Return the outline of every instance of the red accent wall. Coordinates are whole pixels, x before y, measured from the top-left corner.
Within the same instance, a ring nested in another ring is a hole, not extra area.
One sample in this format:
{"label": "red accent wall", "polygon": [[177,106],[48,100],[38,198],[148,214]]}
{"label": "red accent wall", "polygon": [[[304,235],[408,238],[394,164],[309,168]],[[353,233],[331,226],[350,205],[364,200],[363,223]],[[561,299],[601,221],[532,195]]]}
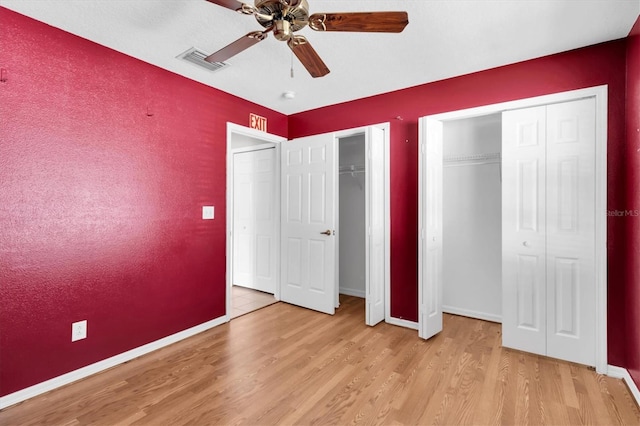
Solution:
{"label": "red accent wall", "polygon": [[[288,117],[126,56],[0,7],[0,64],[8,80],[0,85],[0,397],[207,321],[224,314],[225,237],[225,150],[227,121],[247,125],[250,111],[268,118],[269,132],[290,138],[391,121],[392,316],[417,321],[417,118],[425,115],[604,84],[609,84],[608,203],[609,210],[640,209],[640,140],[639,23],[634,28],[628,42],[621,40],[306,112]],[[640,241],[640,219],[611,217],[608,223],[609,301],[609,363],[628,367],[637,384],[640,380]],[[70,343],[70,323],[87,318],[90,339]],[[200,219],[202,205],[216,205],[216,220]]]}
{"label": "red accent wall", "polygon": [[[289,117],[289,138],[292,138],[391,121],[391,315],[417,322],[417,206],[418,118],[427,115],[600,85],[608,84],[608,205],[610,209],[620,209],[627,205],[632,190],[625,185],[624,165],[629,161],[625,141],[625,100],[626,40],[623,39],[463,76],[409,88],[385,94],[295,114]],[[624,365],[626,349],[625,290],[631,285],[626,270],[630,268],[638,268],[638,256],[634,257],[624,244],[626,228],[622,222],[613,218],[608,221],[609,313],[609,362],[615,365]]]}
{"label": "red accent wall", "polygon": [[[287,116],[184,78],[38,22],[0,7],[0,64],[8,80],[0,83],[0,397],[223,315],[225,307],[225,189],[226,121],[247,125],[250,111],[268,118],[270,133],[287,136]],[[71,322],[87,319],[89,339],[71,343]],[[216,220],[201,220],[202,205],[215,205]]]}
{"label": "red accent wall", "polygon": [[629,34],[627,46],[627,124],[626,128],[627,140],[625,155],[627,159],[626,180],[627,203],[623,206],[626,211],[632,212],[632,216],[625,216],[618,219],[629,229],[625,232],[627,248],[626,255],[629,261],[626,265],[627,283],[626,305],[627,319],[627,342],[626,365],[636,385],[640,387],[640,52],[640,16]]}

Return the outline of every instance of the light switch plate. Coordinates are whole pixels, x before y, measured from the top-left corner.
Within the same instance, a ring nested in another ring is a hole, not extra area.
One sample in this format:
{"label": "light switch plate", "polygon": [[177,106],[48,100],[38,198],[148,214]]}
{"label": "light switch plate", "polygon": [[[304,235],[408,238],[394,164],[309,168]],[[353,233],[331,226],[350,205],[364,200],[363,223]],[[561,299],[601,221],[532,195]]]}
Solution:
{"label": "light switch plate", "polygon": [[202,211],[202,218],[206,220],[209,220],[214,219],[214,206],[203,206]]}

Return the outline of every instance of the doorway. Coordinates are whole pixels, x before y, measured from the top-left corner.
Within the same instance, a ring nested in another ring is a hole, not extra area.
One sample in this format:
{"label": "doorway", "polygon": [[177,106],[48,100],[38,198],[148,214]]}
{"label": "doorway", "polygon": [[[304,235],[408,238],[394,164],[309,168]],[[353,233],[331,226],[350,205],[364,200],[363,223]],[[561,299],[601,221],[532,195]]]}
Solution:
{"label": "doorway", "polygon": [[[234,210],[234,154],[272,149],[276,152],[277,185],[273,197],[277,206],[276,213],[280,249],[270,258],[276,265],[276,284],[273,294],[275,299],[332,314],[339,305],[340,283],[340,243],[342,231],[350,230],[348,226],[340,228],[339,147],[342,141],[351,147],[357,147],[363,156],[358,157],[357,162],[364,160],[356,172],[355,161],[351,161],[353,178],[359,179],[364,202],[352,207],[360,212],[362,228],[357,243],[359,247],[359,265],[353,268],[360,276],[364,275],[364,288],[350,286],[351,278],[343,278],[343,293],[366,298],[365,323],[374,325],[388,317],[389,305],[385,296],[389,291],[389,123],[286,141],[278,137],[229,123],[227,138],[228,151],[227,160],[227,317],[231,311],[231,290],[237,274],[233,267],[239,254],[235,248],[239,246],[240,236],[234,230],[234,223],[238,222]],[[348,258],[341,263],[348,268],[353,259]]]}
{"label": "doorway", "polygon": [[279,274],[279,174],[279,144],[286,139],[229,123],[227,129],[227,271],[226,311],[228,319],[240,316],[276,302],[278,289],[277,282]]}
{"label": "doorway", "polygon": [[389,182],[388,125],[381,125],[355,131],[341,132],[337,134],[338,148],[338,217],[337,225],[339,240],[337,257],[338,275],[335,293],[358,297],[365,299],[365,324],[373,326],[388,318],[389,255]]}
{"label": "doorway", "polygon": [[[601,374],[607,371],[606,340],[606,192],[606,127],[607,87],[591,88],[424,117],[420,120],[421,148],[419,175],[419,335],[426,339],[442,330],[443,295],[446,279],[444,267],[447,246],[443,215],[446,198],[444,180],[446,164],[442,145],[446,125],[459,120],[490,120],[492,114],[500,114],[512,124],[512,111],[531,111],[550,117],[567,105],[592,105],[593,128],[590,132],[574,131],[583,119],[551,120],[542,127],[530,126],[535,120],[521,120],[508,130],[517,137],[515,142],[507,144],[509,160],[500,160],[498,171],[507,197],[528,208],[515,217],[519,228],[544,229],[546,216],[560,218],[564,227],[574,226],[572,214],[580,210],[582,217],[590,217],[593,253],[581,260],[583,255],[563,254],[558,257],[534,252],[564,232],[555,232],[540,240],[518,237],[516,245],[505,244],[504,221],[514,221],[512,208],[502,209],[502,259],[512,254],[519,273],[530,272],[521,276],[514,275],[513,262],[503,263],[502,277],[510,277],[507,291],[501,291],[502,312],[495,318],[506,315],[508,331],[518,328],[520,333],[546,329],[549,337],[552,327],[554,336],[546,338],[571,338],[578,321],[592,321],[588,318],[573,317],[572,309],[558,310],[561,305],[580,293],[575,285],[582,273],[577,262],[588,265],[588,275],[594,284],[591,291],[593,308],[588,311],[594,317],[592,330],[594,342],[591,351],[594,361],[589,361]],[[576,171],[586,169],[576,164],[591,165],[588,174],[593,180],[590,207],[576,207],[580,196],[571,195],[579,181],[586,182]],[[542,148],[535,158],[523,153],[522,157],[514,156],[512,148],[544,147],[548,143],[538,144],[532,141],[546,131],[549,141],[556,137],[555,146],[563,145],[563,154],[558,154],[558,147]],[[592,152],[582,160],[582,153],[565,151],[575,134],[591,133],[593,137]],[[534,286],[534,267],[540,269],[538,276],[556,282],[547,294],[534,292],[532,297],[522,297],[522,289],[530,291]],[[531,207],[547,199],[552,206],[552,213],[532,213]],[[534,321],[545,308],[551,316],[546,325]],[[485,184],[475,178],[473,184],[479,187]],[[514,311],[519,325],[512,326]],[[549,353],[550,356],[566,359],[562,355]],[[517,293],[512,292],[513,283],[517,283]],[[574,305],[573,313],[580,311],[579,305]],[[565,248],[566,243],[552,245]],[[513,190],[521,193],[515,199]],[[585,228],[586,223],[574,228]],[[452,312],[469,315],[469,312]]]}

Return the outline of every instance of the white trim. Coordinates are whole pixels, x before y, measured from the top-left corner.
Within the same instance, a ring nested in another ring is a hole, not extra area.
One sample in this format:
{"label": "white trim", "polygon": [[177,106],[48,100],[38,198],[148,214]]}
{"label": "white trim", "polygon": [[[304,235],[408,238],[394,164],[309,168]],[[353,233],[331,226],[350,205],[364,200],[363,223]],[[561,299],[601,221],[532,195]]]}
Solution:
{"label": "white trim", "polygon": [[355,297],[362,298],[366,298],[366,292],[362,290],[358,289],[348,288],[339,288],[339,294],[342,294]]}
{"label": "white trim", "polygon": [[[239,152],[245,152],[265,149],[273,144],[276,150],[275,159],[276,168],[275,173],[275,185],[276,189],[274,195],[276,199],[275,208],[275,217],[280,218],[280,143],[285,142],[286,138],[260,131],[233,123],[227,121],[226,150],[226,200],[226,299],[225,304],[226,320],[230,322],[232,302],[231,291],[233,280],[233,169],[233,154]],[[275,234],[278,239],[275,262],[276,268],[276,285],[274,296],[276,300],[280,301],[280,288],[279,284],[280,270],[280,252],[279,248],[280,226],[280,220],[276,220]],[[235,134],[250,137],[265,142],[254,146],[232,149],[233,135]]]}
{"label": "white trim", "polygon": [[391,318],[385,319],[385,322],[390,324],[393,325],[411,329],[416,330],[418,330],[419,326],[418,322],[412,321],[407,320],[394,317],[389,317]]}
{"label": "white trim", "polygon": [[[596,231],[595,240],[595,270],[596,304],[595,312],[596,320],[596,346],[595,367],[597,372],[603,374],[607,371],[607,256],[607,235],[606,231],[607,219],[606,215],[607,207],[607,123],[608,101],[608,85],[602,85],[593,87],[529,98],[437,114],[428,116],[429,118],[440,121],[446,121],[492,114],[510,110],[570,101],[587,98],[594,97],[596,102],[596,164],[595,225]],[[422,261],[419,256],[419,269]],[[419,204],[421,195],[419,190]],[[419,279],[418,286],[422,285]]]}
{"label": "white trim", "polygon": [[596,291],[595,309],[596,325],[596,372],[603,374],[607,369],[608,352],[607,331],[607,306],[608,302],[607,287],[607,220],[606,216],[607,206],[607,172],[608,92],[607,85],[592,88],[596,104],[596,137],[595,156],[596,160],[595,169],[595,202],[596,206],[595,227],[595,263],[594,268]]}
{"label": "white trim", "polygon": [[443,313],[446,313],[468,317],[497,323],[502,323],[502,317],[499,315],[491,314],[483,312],[459,308],[445,305],[443,305],[442,308]]}
{"label": "white trim", "polygon": [[615,378],[622,379],[627,385],[638,406],[640,406],[640,391],[638,387],[630,375],[627,369],[620,367],[609,365],[607,367],[606,375]]}
{"label": "white trim", "polygon": [[37,384],[13,393],[0,397],[0,410],[26,400],[87,377],[126,362],[193,336],[227,322],[226,316],[217,318],[174,334],[103,360]]}
{"label": "white trim", "polygon": [[267,143],[263,144],[251,146],[239,148],[235,148],[230,151],[234,154],[247,152],[251,152],[269,149],[275,148],[275,146],[271,143]]}

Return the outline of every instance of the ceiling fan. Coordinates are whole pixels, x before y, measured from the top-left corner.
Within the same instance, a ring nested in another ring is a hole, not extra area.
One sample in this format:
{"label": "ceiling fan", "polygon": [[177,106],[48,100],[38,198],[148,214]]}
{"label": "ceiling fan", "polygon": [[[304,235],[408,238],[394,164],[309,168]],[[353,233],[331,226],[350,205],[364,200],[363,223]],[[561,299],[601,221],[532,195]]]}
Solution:
{"label": "ceiling fan", "polygon": [[286,41],[289,47],[311,75],[314,78],[323,76],[331,72],[304,36],[293,34],[308,25],[314,31],[376,32],[384,32],[397,33],[402,32],[408,22],[408,16],[406,12],[362,12],[340,13],[318,13],[309,15],[308,0],[255,0],[254,5],[243,3],[237,0],[206,0],[212,3],[248,15],[253,15],[258,22],[266,29],[249,33],[216,52],[205,58],[206,62],[222,62],[265,39],[269,32],[273,32],[275,38],[280,41]]}

